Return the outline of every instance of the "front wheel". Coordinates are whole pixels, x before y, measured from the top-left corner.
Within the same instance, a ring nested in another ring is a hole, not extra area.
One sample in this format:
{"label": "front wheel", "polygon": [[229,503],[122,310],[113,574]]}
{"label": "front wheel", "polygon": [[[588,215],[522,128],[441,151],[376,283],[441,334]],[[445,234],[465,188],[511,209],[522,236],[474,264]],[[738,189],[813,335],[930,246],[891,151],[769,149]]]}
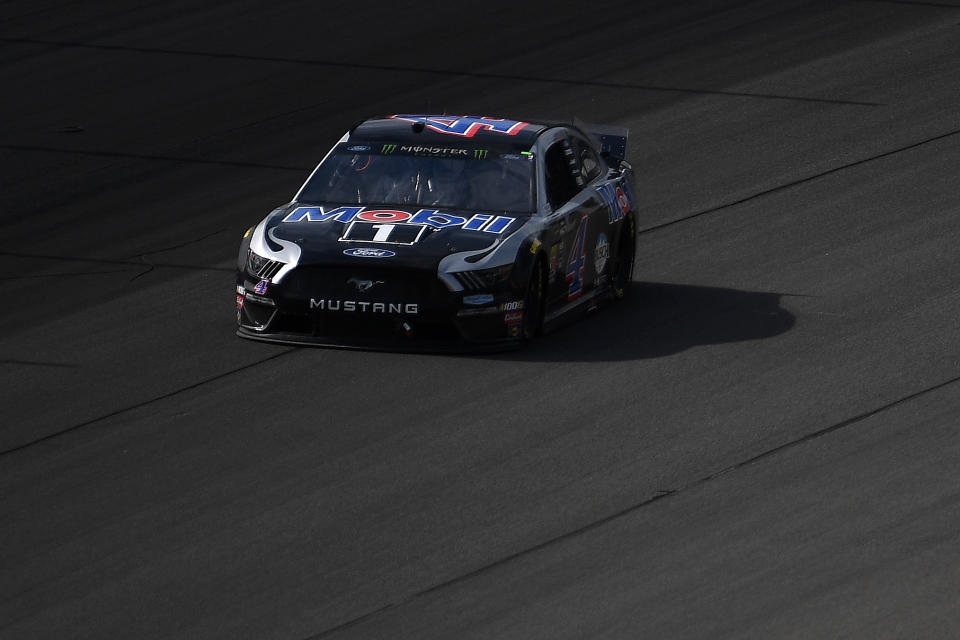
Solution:
{"label": "front wheel", "polygon": [[525,341],[529,341],[541,332],[543,321],[545,304],[544,272],[543,262],[537,258],[535,263],[527,289],[524,304],[522,327],[522,336]]}

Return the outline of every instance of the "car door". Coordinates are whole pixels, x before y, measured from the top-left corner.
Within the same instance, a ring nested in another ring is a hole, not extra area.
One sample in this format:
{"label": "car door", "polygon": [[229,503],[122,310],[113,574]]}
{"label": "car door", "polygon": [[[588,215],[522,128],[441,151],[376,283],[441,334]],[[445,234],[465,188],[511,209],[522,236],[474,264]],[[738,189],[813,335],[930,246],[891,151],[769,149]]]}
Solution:
{"label": "car door", "polygon": [[547,146],[543,160],[543,173],[546,198],[551,212],[547,216],[547,237],[549,244],[549,263],[548,305],[554,308],[575,304],[592,291],[595,284],[594,251],[598,228],[605,211],[602,199],[589,186],[582,175],[580,162],[568,132],[566,130]]}
{"label": "car door", "polygon": [[580,172],[580,185],[583,191],[581,208],[589,214],[589,223],[585,239],[586,279],[590,293],[607,283],[612,266],[611,255],[614,241],[615,221],[610,209],[607,199],[608,192],[614,192],[605,184],[610,180],[606,173],[606,166],[592,144],[578,132],[571,132],[570,144]]}

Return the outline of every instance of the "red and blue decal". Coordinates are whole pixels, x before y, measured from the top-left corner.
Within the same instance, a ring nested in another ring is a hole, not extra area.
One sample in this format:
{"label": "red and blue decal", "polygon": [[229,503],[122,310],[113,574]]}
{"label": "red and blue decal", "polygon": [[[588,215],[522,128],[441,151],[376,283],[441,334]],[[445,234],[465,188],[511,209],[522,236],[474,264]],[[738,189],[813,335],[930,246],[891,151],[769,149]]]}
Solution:
{"label": "red and blue decal", "polygon": [[268,288],[268,280],[261,280],[254,286],[254,292],[259,295],[266,295]]}
{"label": "red and blue decal", "polygon": [[625,217],[627,213],[631,210],[633,201],[633,195],[629,183],[626,179],[621,178],[615,182],[611,182],[605,183],[596,188],[602,198],[608,210],[609,222],[613,223]]}
{"label": "red and blue decal", "polygon": [[586,258],[585,245],[588,216],[584,215],[581,219],[580,224],[573,245],[571,249],[566,272],[566,280],[569,284],[568,289],[568,301],[578,298],[583,292],[583,281]]}
{"label": "red and blue decal", "polygon": [[366,207],[344,206],[333,208],[325,208],[320,206],[297,207],[284,217],[282,221],[286,223],[313,222],[326,222],[332,220],[345,223],[359,221],[378,223],[393,223],[426,225],[439,229],[450,227],[461,227],[466,230],[479,231],[495,234],[502,234],[516,218],[483,214],[475,214],[469,218],[442,212],[436,209],[421,209],[414,213],[397,210],[367,210]]}
{"label": "red and blue decal", "polygon": [[530,123],[482,116],[411,115],[405,114],[388,116],[392,118],[415,123],[422,123],[426,128],[439,133],[469,138],[474,136],[480,130],[512,136],[516,135]]}

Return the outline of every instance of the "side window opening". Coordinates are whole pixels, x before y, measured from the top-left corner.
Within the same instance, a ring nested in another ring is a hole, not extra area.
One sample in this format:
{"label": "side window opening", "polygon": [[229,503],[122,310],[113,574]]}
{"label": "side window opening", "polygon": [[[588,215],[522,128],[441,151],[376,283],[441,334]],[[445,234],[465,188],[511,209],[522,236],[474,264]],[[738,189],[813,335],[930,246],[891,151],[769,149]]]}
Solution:
{"label": "side window opening", "polygon": [[545,182],[548,200],[554,210],[558,209],[575,196],[580,188],[574,176],[572,159],[576,160],[566,140],[562,140],[553,144],[546,152],[544,160]]}
{"label": "side window opening", "polygon": [[580,165],[585,183],[591,182],[602,173],[601,162],[594,149],[589,144],[576,138],[575,142],[577,154],[580,160]]}

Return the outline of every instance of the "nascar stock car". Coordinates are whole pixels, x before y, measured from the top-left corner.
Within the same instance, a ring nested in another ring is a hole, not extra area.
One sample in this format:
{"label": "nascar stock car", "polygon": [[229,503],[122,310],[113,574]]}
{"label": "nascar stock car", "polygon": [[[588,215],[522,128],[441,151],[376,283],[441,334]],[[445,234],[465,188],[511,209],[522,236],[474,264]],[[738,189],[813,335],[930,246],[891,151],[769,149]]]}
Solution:
{"label": "nascar stock car", "polygon": [[274,342],[358,346],[434,345],[452,341],[464,346],[521,344],[542,331],[597,307],[600,302],[623,297],[631,275],[635,252],[633,170],[625,160],[628,132],[620,127],[526,122],[471,116],[396,115],[365,120],[351,128],[327,154],[293,198],[246,232],[240,247],[236,287],[238,336]]}

